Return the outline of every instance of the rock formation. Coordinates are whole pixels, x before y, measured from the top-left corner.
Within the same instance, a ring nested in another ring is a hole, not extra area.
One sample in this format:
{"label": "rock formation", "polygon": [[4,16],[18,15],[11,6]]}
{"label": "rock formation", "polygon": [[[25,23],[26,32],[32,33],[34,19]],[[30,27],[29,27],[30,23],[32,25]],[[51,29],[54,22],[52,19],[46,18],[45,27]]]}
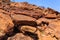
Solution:
{"label": "rock formation", "polygon": [[12,2],[9,0],[0,0],[0,40],[60,40],[60,12],[58,12],[50,8],[39,7],[35,5],[27,3],[28,2]]}

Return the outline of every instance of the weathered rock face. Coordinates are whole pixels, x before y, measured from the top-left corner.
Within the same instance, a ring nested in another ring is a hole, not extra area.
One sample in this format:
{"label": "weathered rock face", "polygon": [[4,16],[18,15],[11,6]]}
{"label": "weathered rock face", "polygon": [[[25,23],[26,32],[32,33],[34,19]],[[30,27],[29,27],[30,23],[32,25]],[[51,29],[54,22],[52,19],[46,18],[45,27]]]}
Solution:
{"label": "weathered rock face", "polygon": [[0,40],[60,40],[60,13],[50,8],[46,8],[46,9],[43,7],[39,7],[35,5],[29,4],[26,2],[19,2],[21,3],[16,2],[12,2],[9,0],[0,0]]}
{"label": "weathered rock face", "polygon": [[29,40],[27,39],[32,40],[34,40],[28,36],[26,36],[21,33],[17,33],[15,36],[7,38],[9,39],[7,40]]}
{"label": "weathered rock face", "polygon": [[2,13],[0,11],[0,37],[5,35],[7,33],[11,31],[12,31],[12,29],[14,25],[10,16]]}
{"label": "weathered rock face", "polygon": [[0,0],[0,2],[10,2],[10,0]]}

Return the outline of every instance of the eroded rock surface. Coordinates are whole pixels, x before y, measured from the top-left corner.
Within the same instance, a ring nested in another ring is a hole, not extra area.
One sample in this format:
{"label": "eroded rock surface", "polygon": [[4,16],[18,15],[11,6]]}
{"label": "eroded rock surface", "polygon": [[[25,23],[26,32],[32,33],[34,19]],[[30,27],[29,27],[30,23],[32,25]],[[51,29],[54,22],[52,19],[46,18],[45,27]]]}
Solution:
{"label": "eroded rock surface", "polygon": [[25,36],[25,35],[21,33],[17,33],[15,36],[11,37],[10,37],[6,40],[33,40],[31,37],[27,36]]}
{"label": "eroded rock surface", "polygon": [[39,6],[41,7],[39,7],[35,5],[30,4],[26,2],[19,2],[21,3],[17,2],[12,2],[9,0],[0,0],[0,40],[60,40],[60,12],[58,12],[50,8],[46,8]]}

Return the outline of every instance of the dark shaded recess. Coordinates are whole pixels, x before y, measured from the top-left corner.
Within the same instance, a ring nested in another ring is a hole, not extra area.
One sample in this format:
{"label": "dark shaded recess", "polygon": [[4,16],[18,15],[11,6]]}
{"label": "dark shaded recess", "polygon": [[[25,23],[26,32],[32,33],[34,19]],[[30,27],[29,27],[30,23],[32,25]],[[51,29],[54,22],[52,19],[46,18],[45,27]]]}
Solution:
{"label": "dark shaded recess", "polygon": [[10,37],[11,37],[17,34],[17,33],[21,33],[20,32],[17,27],[19,26],[17,25],[15,25],[12,32],[8,34],[5,35],[5,36],[0,39],[1,40],[7,40],[9,36]]}
{"label": "dark shaded recess", "polygon": [[20,33],[20,30],[18,29],[18,25],[15,25],[14,27],[14,31],[13,31],[16,35],[16,33]]}
{"label": "dark shaded recess", "polygon": [[38,28],[35,26],[37,26],[36,22],[32,21],[17,21],[19,22],[15,21],[14,24],[15,22],[14,31],[16,33],[22,32],[17,28],[21,28],[21,26],[26,26],[24,25],[32,26]]}
{"label": "dark shaded recess", "polygon": [[8,36],[6,35],[4,36],[0,39],[1,40],[7,40]]}
{"label": "dark shaded recess", "polygon": [[42,21],[38,26],[42,26],[43,24],[43,26],[47,25],[48,27],[49,23],[49,22]]}
{"label": "dark shaded recess", "polygon": [[54,37],[58,40],[59,40],[54,34],[53,38]]}
{"label": "dark shaded recess", "polygon": [[22,26],[23,25],[27,25],[36,27],[37,25],[37,23],[33,21],[27,21],[29,20],[25,21],[26,20],[22,21],[14,21],[15,25]]}
{"label": "dark shaded recess", "polygon": [[14,26],[14,30],[10,36],[10,34],[6,34],[5,36],[0,39],[1,40],[7,40],[9,36],[10,37],[11,37],[17,34],[18,32],[19,34],[19,30],[15,27]]}
{"label": "dark shaded recess", "polygon": [[37,34],[34,34],[30,32],[25,31],[25,33],[24,34],[28,36],[29,36],[35,40],[38,40]]}
{"label": "dark shaded recess", "polygon": [[45,17],[45,18],[50,19],[57,19],[53,17],[54,18]]}
{"label": "dark shaded recess", "polygon": [[20,30],[18,30],[18,25],[14,25],[13,32],[11,32],[11,35],[7,34],[9,37],[12,36],[13,36],[18,33],[20,33]]}

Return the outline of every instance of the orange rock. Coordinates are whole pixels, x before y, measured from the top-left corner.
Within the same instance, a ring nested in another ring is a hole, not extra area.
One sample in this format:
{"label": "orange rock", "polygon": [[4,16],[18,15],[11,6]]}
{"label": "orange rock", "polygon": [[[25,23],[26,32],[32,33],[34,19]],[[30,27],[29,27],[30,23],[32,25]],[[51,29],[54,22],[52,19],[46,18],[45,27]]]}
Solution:
{"label": "orange rock", "polygon": [[6,40],[34,40],[30,37],[28,36],[25,36],[25,35],[21,33],[18,33],[12,37],[10,37]]}
{"label": "orange rock", "polygon": [[48,14],[44,17],[52,19],[57,18],[56,14]]}
{"label": "orange rock", "polygon": [[10,32],[8,31],[12,29],[14,25],[11,18],[9,17],[11,16],[1,13],[0,14],[0,36],[4,36],[7,32]]}

